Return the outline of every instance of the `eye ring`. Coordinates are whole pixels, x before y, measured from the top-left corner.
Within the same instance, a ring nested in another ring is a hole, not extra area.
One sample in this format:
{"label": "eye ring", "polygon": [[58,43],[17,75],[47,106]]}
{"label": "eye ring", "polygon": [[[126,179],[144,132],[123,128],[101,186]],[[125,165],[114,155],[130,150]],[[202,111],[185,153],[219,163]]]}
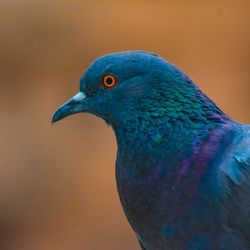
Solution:
{"label": "eye ring", "polygon": [[106,75],[104,75],[102,79],[102,82],[105,88],[111,88],[117,83],[117,79],[114,75],[108,74]]}

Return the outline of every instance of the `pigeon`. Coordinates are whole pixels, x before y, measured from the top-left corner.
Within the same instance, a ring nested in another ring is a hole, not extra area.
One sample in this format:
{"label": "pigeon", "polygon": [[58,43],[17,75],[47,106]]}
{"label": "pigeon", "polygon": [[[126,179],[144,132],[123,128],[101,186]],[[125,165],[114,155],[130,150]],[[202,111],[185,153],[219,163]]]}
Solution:
{"label": "pigeon", "polygon": [[206,96],[188,76],[178,68],[154,53],[142,51],[127,51],[108,54],[100,57],[92,62],[80,79],[80,91],[72,98],[57,109],[52,118],[53,123],[75,113],[87,112],[103,119],[114,131],[117,143],[116,172],[116,182],[121,203],[127,219],[133,230],[142,250],[245,250],[250,249],[250,125],[239,123],[228,116],[210,99]]}

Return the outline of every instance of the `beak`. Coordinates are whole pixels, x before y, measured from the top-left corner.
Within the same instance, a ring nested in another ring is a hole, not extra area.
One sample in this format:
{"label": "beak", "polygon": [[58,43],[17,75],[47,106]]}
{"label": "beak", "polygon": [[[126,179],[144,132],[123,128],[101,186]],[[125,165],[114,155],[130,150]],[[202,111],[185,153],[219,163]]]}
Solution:
{"label": "beak", "polygon": [[86,98],[86,96],[83,92],[79,92],[68,101],[64,104],[59,107],[55,112],[52,118],[52,123],[54,123],[70,115],[84,111],[82,109],[82,104]]}

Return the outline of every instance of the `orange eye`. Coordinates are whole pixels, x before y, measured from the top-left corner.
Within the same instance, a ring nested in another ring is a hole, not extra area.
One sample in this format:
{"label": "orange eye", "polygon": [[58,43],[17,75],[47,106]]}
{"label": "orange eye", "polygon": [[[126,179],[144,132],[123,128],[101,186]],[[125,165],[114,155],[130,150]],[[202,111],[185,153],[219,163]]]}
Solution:
{"label": "orange eye", "polygon": [[117,80],[115,76],[108,74],[109,75],[104,75],[102,80],[104,87],[108,88],[112,88],[117,82]]}

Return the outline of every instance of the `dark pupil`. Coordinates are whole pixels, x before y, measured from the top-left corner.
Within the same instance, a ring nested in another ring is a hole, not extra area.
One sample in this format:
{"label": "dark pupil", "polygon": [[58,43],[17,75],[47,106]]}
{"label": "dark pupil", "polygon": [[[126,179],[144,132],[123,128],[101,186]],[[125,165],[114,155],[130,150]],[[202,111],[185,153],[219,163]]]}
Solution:
{"label": "dark pupil", "polygon": [[112,85],[113,83],[113,79],[110,77],[109,76],[106,80],[106,82],[108,85]]}

